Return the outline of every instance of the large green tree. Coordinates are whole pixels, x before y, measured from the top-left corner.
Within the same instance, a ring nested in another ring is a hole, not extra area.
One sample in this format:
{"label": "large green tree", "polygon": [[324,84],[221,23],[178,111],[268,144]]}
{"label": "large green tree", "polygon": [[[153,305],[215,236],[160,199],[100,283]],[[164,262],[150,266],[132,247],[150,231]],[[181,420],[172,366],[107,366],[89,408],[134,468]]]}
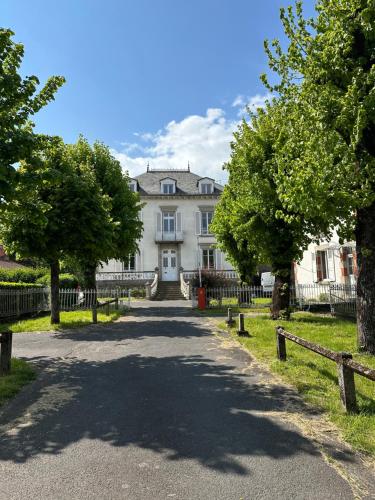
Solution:
{"label": "large green tree", "polygon": [[81,136],[77,143],[68,146],[68,153],[70,157],[77,165],[84,164],[89,166],[103,195],[107,198],[109,204],[110,230],[110,238],[103,242],[98,240],[95,252],[86,252],[79,257],[76,262],[84,277],[85,286],[92,289],[96,288],[95,276],[99,263],[110,259],[127,260],[130,254],[135,254],[138,250],[137,242],[142,236],[142,223],[140,219],[141,206],[138,194],[131,191],[129,187],[129,176],[123,172],[120,164],[112,154],[107,146],[97,140],[92,146]]}
{"label": "large green tree", "polygon": [[281,99],[289,103],[290,134],[285,144],[278,152],[278,176],[276,180],[279,195],[287,212],[304,214],[309,218],[319,215],[319,221],[312,230],[318,237],[327,226],[336,227],[342,238],[355,238],[357,249],[358,277],[357,282],[357,318],[359,347],[375,354],[375,4],[374,0],[317,0],[317,16],[315,20],[304,20],[301,1],[296,3],[296,7],[281,11],[281,19],[290,44],[284,52],[279,42],[265,43],[271,68],[280,77],[276,85],[271,85],[263,78],[269,89],[278,93]]}
{"label": "large green tree", "polygon": [[[311,240],[308,223],[301,217],[286,211],[278,195],[275,180],[278,171],[278,167],[275,156],[278,149],[285,141],[287,130],[285,126],[285,108],[275,102],[265,110],[259,110],[258,116],[253,116],[250,123],[243,121],[234,137],[231,147],[232,151],[230,160],[225,166],[229,173],[229,180],[216,208],[212,228],[220,244],[245,279],[252,275],[258,263],[270,263],[275,279],[272,306],[272,317],[276,319],[282,309],[286,309],[289,305],[292,264],[301,257],[304,248]],[[287,215],[295,215],[288,221]]]}
{"label": "large green tree", "polygon": [[49,263],[51,271],[51,323],[59,323],[59,263],[65,257],[80,259],[87,255],[94,259],[101,255],[104,247],[109,253],[112,242],[112,223],[110,215],[110,201],[102,192],[90,164],[73,161],[69,149],[59,138],[49,140],[42,153],[35,154],[32,161],[23,163],[18,172],[18,178],[11,201],[3,204],[0,214],[0,229],[6,248],[11,252],[23,258],[41,258]]}
{"label": "large green tree", "polygon": [[43,145],[44,141],[43,136],[34,133],[31,117],[49,102],[54,99],[54,95],[59,87],[64,83],[64,77],[50,77],[42,89],[38,90],[39,81],[36,76],[21,77],[19,73],[24,53],[24,46],[11,40],[14,34],[11,30],[0,28],[0,202],[10,193],[13,181],[16,175],[15,165],[21,160],[29,158],[32,153]]}

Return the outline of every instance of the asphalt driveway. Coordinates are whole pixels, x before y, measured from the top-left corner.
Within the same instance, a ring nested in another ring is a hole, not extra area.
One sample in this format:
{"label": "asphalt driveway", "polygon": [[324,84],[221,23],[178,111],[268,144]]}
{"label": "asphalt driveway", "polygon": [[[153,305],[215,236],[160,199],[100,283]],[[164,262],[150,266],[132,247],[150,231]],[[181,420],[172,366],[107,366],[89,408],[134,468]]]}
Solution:
{"label": "asphalt driveway", "polygon": [[349,485],[323,459],[318,449],[291,424],[276,415],[286,407],[292,412],[295,396],[291,390],[267,383],[267,376],[253,364],[245,352],[233,346],[225,336],[214,335],[206,319],[194,316],[180,305],[176,309],[164,302],[165,308],[139,309],[113,325],[93,326],[71,332],[20,334],[14,335],[14,355],[28,358],[41,368],[39,379],[20,394],[0,414],[0,499],[36,498],[41,499],[186,499],[353,499]]}

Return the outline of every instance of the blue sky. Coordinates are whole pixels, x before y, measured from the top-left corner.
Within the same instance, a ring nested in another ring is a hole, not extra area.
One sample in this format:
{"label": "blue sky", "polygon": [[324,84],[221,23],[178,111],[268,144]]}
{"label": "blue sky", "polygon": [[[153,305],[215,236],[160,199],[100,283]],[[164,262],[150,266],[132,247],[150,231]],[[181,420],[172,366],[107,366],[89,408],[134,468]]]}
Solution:
{"label": "blue sky", "polygon": [[[283,38],[279,17],[279,6],[290,4],[292,0],[37,0],[0,0],[1,25],[16,32],[15,40],[24,43],[26,52],[22,69],[24,74],[36,74],[43,83],[49,75],[62,74],[68,81],[56,96],[56,100],[35,117],[38,131],[62,136],[66,142],[73,142],[80,132],[91,141],[98,139],[108,144],[132,176],[142,172],[149,160],[151,168],[184,168],[189,160],[193,170],[222,180],[221,164],[228,158],[230,141],[244,103],[261,103],[266,93],[258,76],[268,68],[263,48],[263,39]],[[304,0],[307,15],[313,14],[314,0]]]}

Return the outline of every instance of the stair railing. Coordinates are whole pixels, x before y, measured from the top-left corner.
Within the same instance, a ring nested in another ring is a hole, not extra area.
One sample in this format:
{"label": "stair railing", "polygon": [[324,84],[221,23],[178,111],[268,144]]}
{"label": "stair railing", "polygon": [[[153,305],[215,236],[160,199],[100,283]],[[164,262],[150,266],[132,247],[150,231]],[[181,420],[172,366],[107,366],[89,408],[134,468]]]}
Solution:
{"label": "stair railing", "polygon": [[182,294],[186,300],[189,300],[190,298],[190,283],[185,281],[183,272],[180,272],[180,289]]}
{"label": "stair railing", "polygon": [[157,292],[158,288],[159,276],[158,272],[155,272],[154,280],[153,281],[150,286],[150,294],[151,298],[154,298]]}

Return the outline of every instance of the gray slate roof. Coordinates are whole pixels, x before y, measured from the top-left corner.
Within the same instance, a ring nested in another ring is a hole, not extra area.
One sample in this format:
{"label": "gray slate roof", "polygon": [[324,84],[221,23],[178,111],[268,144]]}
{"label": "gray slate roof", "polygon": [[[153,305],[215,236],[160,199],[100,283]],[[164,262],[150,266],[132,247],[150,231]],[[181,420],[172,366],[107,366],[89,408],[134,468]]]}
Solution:
{"label": "gray slate roof", "polygon": [[[133,178],[138,181],[139,191],[140,195],[151,195],[172,196],[170,195],[161,195],[160,190],[160,181],[166,178],[174,179],[176,182],[176,191],[175,195],[192,195],[211,196],[209,195],[201,195],[199,191],[198,180],[206,178],[195,174],[186,170],[161,170],[153,171],[151,170]],[[218,195],[222,192],[223,188],[220,184],[214,183],[214,190],[213,195]]]}

